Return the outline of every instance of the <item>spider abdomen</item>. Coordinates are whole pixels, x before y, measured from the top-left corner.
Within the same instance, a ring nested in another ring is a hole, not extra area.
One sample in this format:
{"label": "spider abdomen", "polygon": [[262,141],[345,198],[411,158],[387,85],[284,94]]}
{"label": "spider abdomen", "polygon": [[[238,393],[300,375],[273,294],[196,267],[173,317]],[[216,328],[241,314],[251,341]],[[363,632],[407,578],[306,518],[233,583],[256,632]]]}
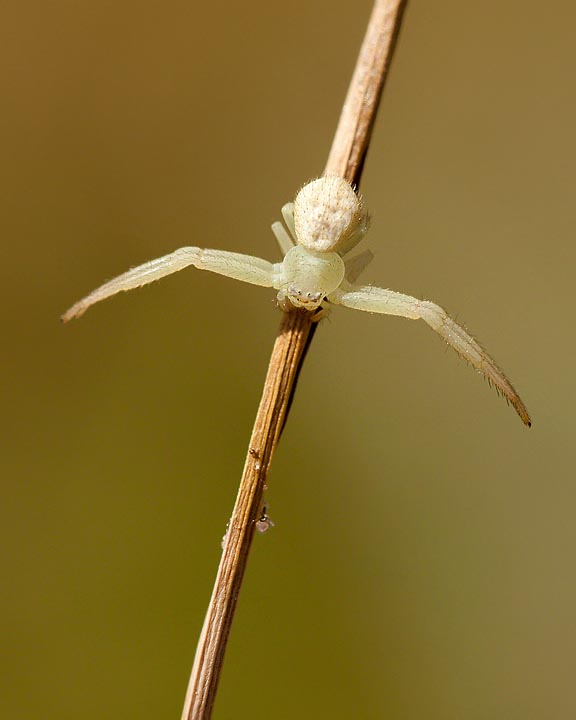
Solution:
{"label": "spider abdomen", "polygon": [[327,252],[338,251],[347,237],[355,231],[365,215],[360,198],[356,194],[351,186],[345,179],[335,176],[324,176],[305,185],[296,196],[294,204],[294,218],[296,241],[311,251]]}

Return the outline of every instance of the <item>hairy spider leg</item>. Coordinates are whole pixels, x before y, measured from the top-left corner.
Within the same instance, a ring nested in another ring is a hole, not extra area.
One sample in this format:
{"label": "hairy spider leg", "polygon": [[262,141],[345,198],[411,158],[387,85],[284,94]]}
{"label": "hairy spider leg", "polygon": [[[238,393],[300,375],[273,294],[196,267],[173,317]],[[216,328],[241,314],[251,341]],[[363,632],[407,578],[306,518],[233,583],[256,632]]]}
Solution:
{"label": "hairy spider leg", "polygon": [[232,252],[194,247],[184,247],[164,256],[147,262],[107,282],[82,299],[65,312],[61,319],[65,322],[81,316],[89,307],[122,291],[128,291],[155,281],[190,266],[216,273],[252,284],[273,288],[280,267],[261,258]]}
{"label": "hairy spider leg", "polygon": [[457,353],[481,372],[491,384],[507,398],[525,424],[530,427],[531,421],[528,411],[513,386],[504,373],[477,341],[452,319],[448,316],[444,309],[432,302],[423,300],[389,290],[371,286],[352,286],[345,290],[337,289],[327,297],[330,302],[354,309],[404,317],[411,319],[422,319],[450,345]]}

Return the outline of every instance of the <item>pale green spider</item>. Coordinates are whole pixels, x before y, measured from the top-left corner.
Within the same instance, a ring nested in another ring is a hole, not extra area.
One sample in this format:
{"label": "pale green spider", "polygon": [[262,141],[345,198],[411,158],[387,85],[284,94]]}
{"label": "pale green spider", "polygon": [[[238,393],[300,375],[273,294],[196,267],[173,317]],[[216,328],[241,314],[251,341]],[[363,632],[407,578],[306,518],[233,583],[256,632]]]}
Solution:
{"label": "pale green spider", "polygon": [[273,224],[272,229],[284,255],[282,263],[272,263],[260,258],[226,251],[186,247],[132,269],[106,283],[72,306],[61,318],[65,321],[80,316],[92,305],[121,291],[127,291],[154,281],[191,265],[246,282],[278,290],[278,303],[284,310],[292,306],[315,312],[326,302],[360,310],[423,320],[463,357],[482,373],[511,403],[525,424],[530,426],[531,422],[526,408],[512,385],[503,372],[475,339],[453,320],[436,304],[392,291],[367,285],[358,286],[353,284],[373,256],[368,250],[345,261],[341,259],[363,239],[368,227],[368,215],[352,186],[340,177],[326,176],[306,184],[297,194],[294,202],[283,206],[282,213],[287,229],[279,221]]}

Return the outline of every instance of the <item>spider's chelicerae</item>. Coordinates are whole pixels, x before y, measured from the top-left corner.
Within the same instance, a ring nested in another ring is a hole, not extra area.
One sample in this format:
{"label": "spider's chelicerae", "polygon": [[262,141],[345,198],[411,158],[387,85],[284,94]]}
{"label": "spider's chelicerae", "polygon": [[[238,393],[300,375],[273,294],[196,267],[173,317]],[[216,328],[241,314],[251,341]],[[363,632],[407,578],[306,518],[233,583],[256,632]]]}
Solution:
{"label": "spider's chelicerae", "polygon": [[63,316],[64,321],[80,316],[92,305],[121,291],[127,291],[154,281],[191,265],[242,281],[278,290],[278,303],[284,310],[293,306],[315,312],[325,303],[336,304],[359,310],[423,320],[463,357],[482,373],[511,403],[525,424],[530,426],[531,422],[526,408],[508,378],[476,340],[434,303],[374,286],[353,284],[373,257],[370,251],[343,259],[363,238],[368,228],[368,214],[350,184],[340,177],[326,175],[307,184],[297,193],[295,201],[281,208],[286,228],[278,221],[271,226],[285,258],[279,263],[272,263],[257,257],[220,250],[186,247],[132,269],[106,283],[72,306]]}

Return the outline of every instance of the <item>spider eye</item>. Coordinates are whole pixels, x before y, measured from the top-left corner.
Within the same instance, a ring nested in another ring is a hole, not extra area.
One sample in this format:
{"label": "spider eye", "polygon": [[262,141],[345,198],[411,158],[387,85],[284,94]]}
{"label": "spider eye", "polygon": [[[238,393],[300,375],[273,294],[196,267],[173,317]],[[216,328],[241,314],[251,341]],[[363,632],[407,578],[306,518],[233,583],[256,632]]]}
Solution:
{"label": "spider eye", "polygon": [[293,303],[295,305],[299,307],[305,307],[309,308],[312,306],[317,307],[323,300],[326,294],[322,291],[309,291],[303,290],[292,285],[290,285],[287,292]]}

